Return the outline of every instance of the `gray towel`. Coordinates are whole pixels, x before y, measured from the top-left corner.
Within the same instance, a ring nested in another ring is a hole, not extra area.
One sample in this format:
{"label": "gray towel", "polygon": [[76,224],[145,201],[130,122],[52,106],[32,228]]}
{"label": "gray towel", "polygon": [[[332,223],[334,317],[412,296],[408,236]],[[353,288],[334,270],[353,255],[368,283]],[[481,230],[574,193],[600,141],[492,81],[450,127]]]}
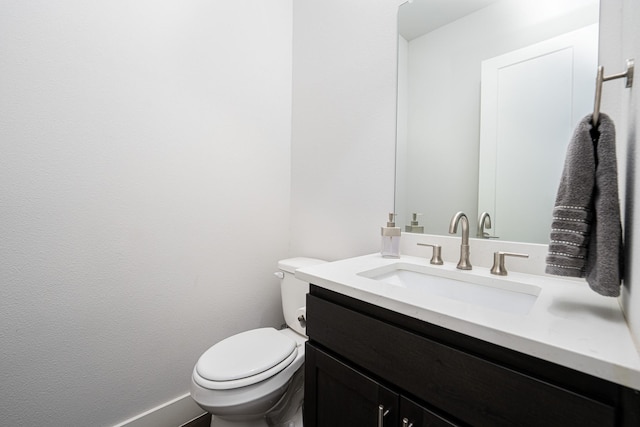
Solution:
{"label": "gray towel", "polygon": [[601,113],[597,129],[592,129],[591,114],[582,119],[576,128],[568,147],[564,167],[553,213],[553,218],[547,262],[546,273],[555,275],[573,277],[585,277],[591,289],[604,296],[619,296],[623,267],[622,235],[618,194],[617,167],[615,148],[615,128],[611,119],[605,114]]}

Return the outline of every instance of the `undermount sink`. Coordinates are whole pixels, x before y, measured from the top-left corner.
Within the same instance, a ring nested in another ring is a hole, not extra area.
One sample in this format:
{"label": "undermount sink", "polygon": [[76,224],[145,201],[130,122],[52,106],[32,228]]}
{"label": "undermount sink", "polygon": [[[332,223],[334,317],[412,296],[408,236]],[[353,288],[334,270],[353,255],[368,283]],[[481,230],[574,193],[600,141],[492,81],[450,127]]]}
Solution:
{"label": "undermount sink", "polygon": [[541,289],[537,286],[501,277],[497,278],[474,274],[468,271],[448,270],[441,267],[433,267],[400,262],[358,273],[358,275],[383,282],[395,286],[410,289],[428,295],[442,297],[474,305],[510,313],[523,315],[527,314],[536,301]]}

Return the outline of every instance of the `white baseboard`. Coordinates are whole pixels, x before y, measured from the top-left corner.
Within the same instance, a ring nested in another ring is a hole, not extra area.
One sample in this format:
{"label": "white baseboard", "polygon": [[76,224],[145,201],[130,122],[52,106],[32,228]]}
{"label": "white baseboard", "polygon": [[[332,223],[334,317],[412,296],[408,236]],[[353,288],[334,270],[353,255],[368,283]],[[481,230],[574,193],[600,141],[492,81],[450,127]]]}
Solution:
{"label": "white baseboard", "polygon": [[174,399],[142,413],[114,426],[115,427],[179,427],[206,412],[194,402],[189,393]]}

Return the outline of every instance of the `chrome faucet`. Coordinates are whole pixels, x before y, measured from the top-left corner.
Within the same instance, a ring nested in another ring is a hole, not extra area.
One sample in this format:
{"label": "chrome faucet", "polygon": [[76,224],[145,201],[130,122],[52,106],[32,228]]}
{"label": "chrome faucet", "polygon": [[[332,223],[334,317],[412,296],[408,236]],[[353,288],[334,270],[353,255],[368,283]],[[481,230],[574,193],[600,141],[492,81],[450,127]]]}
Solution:
{"label": "chrome faucet", "polygon": [[478,220],[478,224],[477,235],[478,238],[490,238],[489,234],[485,232],[485,226],[487,229],[491,229],[492,225],[490,216],[488,212],[482,212]]}
{"label": "chrome faucet", "polygon": [[449,234],[457,234],[458,223],[462,222],[462,240],[460,250],[460,258],[456,268],[463,270],[471,270],[472,266],[469,260],[469,224],[467,216],[462,212],[457,212],[452,218],[449,227]]}

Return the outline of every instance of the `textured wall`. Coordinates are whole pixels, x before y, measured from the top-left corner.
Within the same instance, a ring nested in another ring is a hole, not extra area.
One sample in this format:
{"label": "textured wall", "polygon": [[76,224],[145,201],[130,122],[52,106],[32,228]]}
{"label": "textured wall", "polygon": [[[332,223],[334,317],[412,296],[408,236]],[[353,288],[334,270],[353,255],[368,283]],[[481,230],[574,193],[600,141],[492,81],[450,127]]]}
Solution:
{"label": "textured wall", "polygon": [[290,0],[229,2],[191,1],[4,1],[0,3],[0,249],[0,425],[80,426],[111,425],[186,392],[194,362],[210,344],[232,333],[261,325],[280,325],[282,319],[277,278],[272,275],[278,259],[288,255],[290,157],[292,9]]}

